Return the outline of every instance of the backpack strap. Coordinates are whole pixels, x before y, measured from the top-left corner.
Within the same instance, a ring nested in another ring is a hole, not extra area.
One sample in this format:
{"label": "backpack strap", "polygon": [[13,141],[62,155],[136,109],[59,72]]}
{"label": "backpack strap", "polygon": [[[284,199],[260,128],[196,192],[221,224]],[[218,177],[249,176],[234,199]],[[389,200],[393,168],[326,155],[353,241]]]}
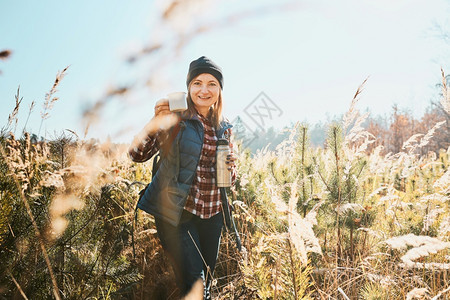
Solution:
{"label": "backpack strap", "polygon": [[162,158],[166,157],[175,139],[179,132],[181,127],[180,123],[181,119],[179,118],[177,123],[172,129],[169,133],[169,136],[155,157],[154,156],[152,167],[152,178],[154,177],[156,173],[159,168]]}
{"label": "backpack strap", "polygon": [[163,157],[165,157],[169,151],[174,141],[180,130],[181,126],[180,125],[181,119],[179,116],[177,123],[174,127],[169,134],[169,136],[166,142],[160,150],[160,154],[161,153]]}

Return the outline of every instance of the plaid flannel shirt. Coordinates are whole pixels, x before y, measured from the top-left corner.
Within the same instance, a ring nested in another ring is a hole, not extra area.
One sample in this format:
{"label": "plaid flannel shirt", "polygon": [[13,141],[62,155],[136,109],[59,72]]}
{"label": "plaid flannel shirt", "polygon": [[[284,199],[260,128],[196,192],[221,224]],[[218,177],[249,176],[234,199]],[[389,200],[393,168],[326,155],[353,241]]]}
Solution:
{"label": "plaid flannel shirt", "polygon": [[[221,211],[221,200],[219,188],[216,185],[216,172],[215,168],[216,162],[216,143],[218,139],[214,128],[209,120],[198,114],[199,119],[203,125],[204,131],[204,135],[202,149],[195,176],[192,183],[191,187],[184,209],[204,219],[210,218]],[[141,141],[137,140],[133,144],[138,145],[129,149],[129,155],[132,160],[136,162],[143,162],[151,158],[162,146],[168,139],[168,135],[161,131],[152,136],[147,136]],[[236,169],[234,166],[231,171],[232,177],[232,183],[234,184],[236,177]],[[229,128],[226,133],[228,136],[232,133]],[[232,145],[230,142],[230,147],[232,150]]]}

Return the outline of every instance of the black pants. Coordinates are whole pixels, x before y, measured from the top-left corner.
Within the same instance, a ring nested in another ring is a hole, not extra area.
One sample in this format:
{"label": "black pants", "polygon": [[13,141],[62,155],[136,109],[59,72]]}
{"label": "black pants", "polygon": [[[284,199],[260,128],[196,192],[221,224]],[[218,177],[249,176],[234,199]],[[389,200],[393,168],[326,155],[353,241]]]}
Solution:
{"label": "black pants", "polygon": [[155,220],[159,238],[164,249],[171,259],[178,285],[183,295],[187,294],[195,282],[201,277],[204,284],[204,299],[210,299],[210,291],[211,281],[217,258],[219,249],[221,232],[223,225],[223,216],[222,212],[208,219],[202,219],[184,210],[179,225],[175,227],[168,223],[160,219]]}

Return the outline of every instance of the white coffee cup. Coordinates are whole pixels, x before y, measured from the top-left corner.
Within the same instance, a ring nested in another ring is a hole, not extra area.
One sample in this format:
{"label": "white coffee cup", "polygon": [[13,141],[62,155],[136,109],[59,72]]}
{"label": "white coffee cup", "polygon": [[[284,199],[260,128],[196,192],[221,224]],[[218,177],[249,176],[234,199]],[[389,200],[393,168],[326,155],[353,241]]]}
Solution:
{"label": "white coffee cup", "polygon": [[169,101],[169,107],[170,111],[175,112],[179,112],[187,110],[188,106],[187,105],[186,93],[184,92],[175,92],[167,94],[167,97]]}

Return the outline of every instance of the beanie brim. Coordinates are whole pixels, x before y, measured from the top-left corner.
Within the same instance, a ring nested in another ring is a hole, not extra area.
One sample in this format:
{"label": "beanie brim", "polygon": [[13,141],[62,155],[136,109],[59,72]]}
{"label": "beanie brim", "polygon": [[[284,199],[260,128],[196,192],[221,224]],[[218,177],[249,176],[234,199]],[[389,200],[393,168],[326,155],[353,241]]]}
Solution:
{"label": "beanie brim", "polygon": [[206,73],[210,74],[216,78],[220,85],[221,89],[223,89],[223,78],[222,71],[219,66],[218,66],[208,58],[203,56],[198,59],[192,62],[191,62],[188,73],[186,83],[188,87],[192,80],[201,74]]}
{"label": "beanie brim", "polygon": [[187,82],[186,83],[188,87],[190,83],[190,82],[198,76],[198,75],[206,73],[210,74],[215,77],[218,81],[220,85],[221,89],[223,89],[223,80],[222,75],[219,71],[209,68],[197,68],[199,69],[191,70],[189,78],[187,78]]}

